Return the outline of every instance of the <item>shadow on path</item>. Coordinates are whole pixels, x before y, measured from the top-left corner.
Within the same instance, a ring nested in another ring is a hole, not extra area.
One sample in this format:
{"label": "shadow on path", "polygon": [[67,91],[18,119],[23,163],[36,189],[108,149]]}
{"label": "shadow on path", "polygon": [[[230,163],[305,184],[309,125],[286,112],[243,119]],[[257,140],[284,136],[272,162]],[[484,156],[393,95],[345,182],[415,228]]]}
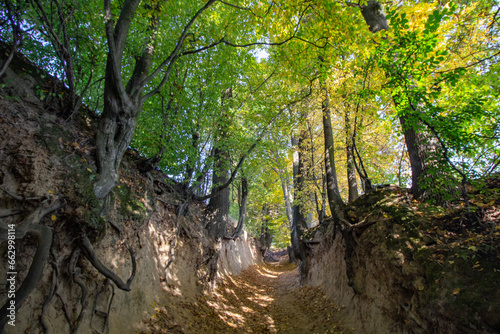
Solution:
{"label": "shadow on path", "polygon": [[289,264],[286,257],[282,257],[278,263],[255,265],[250,267],[240,275],[224,277],[213,294],[200,297],[195,301],[175,301],[175,304],[156,308],[156,314],[146,322],[150,330],[142,333],[283,333],[289,334],[322,333],[342,333],[341,328],[334,321],[338,308],[328,300],[324,296],[319,288],[306,286],[300,286],[297,265]]}

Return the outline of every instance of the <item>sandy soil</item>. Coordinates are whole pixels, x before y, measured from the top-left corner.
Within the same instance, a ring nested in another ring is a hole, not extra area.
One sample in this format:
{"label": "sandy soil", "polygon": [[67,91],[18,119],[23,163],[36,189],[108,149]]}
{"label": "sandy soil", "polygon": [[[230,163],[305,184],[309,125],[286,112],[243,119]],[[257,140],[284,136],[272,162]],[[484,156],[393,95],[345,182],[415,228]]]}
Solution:
{"label": "sandy soil", "polygon": [[338,308],[325,298],[322,292],[319,288],[300,286],[298,276],[298,268],[294,265],[287,263],[287,258],[282,258],[279,263],[258,265],[251,266],[239,276],[223,278],[216,290],[210,295],[202,296],[194,300],[187,300],[180,296],[168,305],[158,306],[154,315],[145,322],[150,330],[141,333],[291,333],[344,333],[339,325],[335,323],[335,318]]}

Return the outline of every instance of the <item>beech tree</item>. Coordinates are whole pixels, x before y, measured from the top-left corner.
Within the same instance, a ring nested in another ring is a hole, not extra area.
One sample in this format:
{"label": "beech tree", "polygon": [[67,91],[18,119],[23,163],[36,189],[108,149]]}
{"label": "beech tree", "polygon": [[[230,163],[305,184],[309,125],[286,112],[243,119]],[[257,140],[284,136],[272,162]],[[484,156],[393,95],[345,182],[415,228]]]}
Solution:
{"label": "beech tree", "polygon": [[[451,109],[448,103],[446,108],[441,101],[447,101],[451,98],[443,93],[443,89],[447,92],[451,86],[455,92],[466,89],[467,84],[460,89],[456,86],[459,81],[478,70],[486,73],[496,66],[488,61],[499,54],[489,47],[493,41],[486,36],[487,32],[480,29],[460,27],[472,34],[468,42],[448,38],[442,34],[452,27],[454,20],[461,16],[467,16],[470,21],[481,26],[483,18],[476,17],[471,7],[479,8],[487,4],[474,3],[469,8],[453,6],[432,8],[422,5],[428,14],[420,21],[410,22],[405,12],[390,11],[390,18],[393,29],[391,38],[381,41],[379,50],[383,50],[379,62],[386,73],[396,108],[404,133],[412,168],[412,190],[415,196],[433,197],[441,201],[450,200],[457,191],[457,186],[461,182],[462,198],[467,203],[465,184],[469,174],[474,171],[473,164],[467,161],[469,143],[475,142],[478,147],[488,147],[494,137],[495,126],[486,121],[485,115],[490,115],[491,119],[497,119],[497,107],[490,105],[489,111],[483,104],[492,97],[489,92],[482,96],[466,94],[469,100],[461,107]],[[467,43],[475,44],[475,52],[479,60],[469,60]],[[458,57],[441,46],[446,44],[448,49],[455,49],[457,44],[462,44],[462,53],[457,51]],[[477,121],[478,117],[485,119],[484,127],[476,128],[473,124]],[[482,62],[487,63],[480,69]]]}
{"label": "beech tree", "polygon": [[[227,102],[232,96],[232,90],[229,88],[222,92],[221,104],[221,120],[217,130],[214,151],[214,156],[215,162],[212,175],[213,190],[229,181],[229,149],[228,145],[229,133],[229,129],[231,121],[227,108]],[[226,187],[218,192],[210,200],[208,208],[209,216],[208,230],[210,235],[215,238],[220,238],[224,236],[226,231],[226,226],[228,222],[230,205],[229,199],[230,195],[230,187]]]}
{"label": "beech tree", "polygon": [[305,175],[306,171],[304,167],[304,155],[305,153],[303,149],[304,142],[307,138],[307,133],[305,130],[301,130],[298,136],[292,137],[292,147],[294,148],[293,159],[293,176],[294,198],[294,203],[292,207],[293,220],[291,228],[291,244],[295,257],[301,261],[303,271],[306,275],[308,269],[307,254],[307,250],[303,238],[303,234],[307,228],[306,219],[304,211],[305,210],[304,199],[299,197],[305,186]]}
{"label": "beech tree", "polygon": [[[209,201],[208,208],[213,216],[207,227],[213,239],[238,238],[244,226],[266,246],[292,244],[295,255],[302,261],[303,275],[307,274],[309,250],[306,230],[313,217],[324,223],[333,222],[350,242],[356,227],[346,214],[344,201],[356,198],[356,169],[366,194],[374,184],[399,182],[404,187],[405,162],[409,160],[413,195],[448,200],[460,197],[468,207],[467,181],[496,172],[500,163],[500,90],[498,78],[500,68],[498,4],[493,1],[471,1],[461,4],[401,1],[400,6],[387,5],[385,18],[377,1],[248,1],[194,0],[174,2],[127,0],[119,2],[44,0],[20,1],[3,0],[0,4],[2,50],[7,50],[0,76],[7,74],[9,63],[17,49],[45,71],[62,79],[71,102],[65,116],[72,116],[83,99],[98,119],[95,154],[98,178],[94,188],[95,197],[105,200],[119,181],[120,165],[127,148],[137,150],[143,161],[140,170],[145,173],[157,168],[164,172],[161,181],[182,194],[177,213],[182,215],[187,203]],[[18,292],[20,305],[38,283],[49,257],[53,229],[38,224],[44,215],[60,208],[62,200],[41,206],[17,226],[16,238],[32,233],[39,242],[30,273]],[[90,223],[78,230],[77,243],[67,263],[75,281],[80,280],[77,264],[84,255],[96,269],[122,290],[129,291],[136,269],[134,251],[127,246],[133,264],[130,276],[125,282],[100,262],[89,239]],[[237,230],[231,235],[225,235],[232,202],[229,186],[242,170]],[[81,322],[68,319],[72,331],[77,331]],[[212,252],[211,269],[216,269],[217,251]],[[88,303],[82,296],[79,319]],[[47,92],[39,86],[40,97]],[[0,313],[6,315],[6,304]]]}
{"label": "beech tree", "polygon": [[[123,155],[131,141],[136,126],[138,114],[141,110],[145,100],[158,93],[168,80],[176,59],[181,56],[181,49],[188,35],[189,30],[201,14],[217,1],[211,0],[195,12],[184,27],[175,45],[166,58],[151,72],[155,47],[163,6],[159,3],[152,6],[148,29],[149,34],[144,42],[143,51],[137,59],[131,76],[125,85],[121,72],[124,50],[134,16],[141,2],[137,0],[124,1],[118,19],[114,24],[110,0],[105,0],[104,7],[106,26],[106,33],[109,49],[106,65],[104,95],[104,107],[99,124],[97,136],[97,161],[99,178],[95,185],[95,193],[97,198],[104,198],[116,185],[119,179],[119,169]],[[144,88],[163,70],[161,81],[152,89],[145,93]],[[184,54],[197,52],[201,50],[188,50]]]}

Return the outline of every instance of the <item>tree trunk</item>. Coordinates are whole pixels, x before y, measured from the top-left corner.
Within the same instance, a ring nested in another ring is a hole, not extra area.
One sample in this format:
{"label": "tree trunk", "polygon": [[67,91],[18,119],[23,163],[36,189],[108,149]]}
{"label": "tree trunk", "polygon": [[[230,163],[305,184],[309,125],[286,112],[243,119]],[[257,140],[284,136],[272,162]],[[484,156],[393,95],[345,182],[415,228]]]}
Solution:
{"label": "tree trunk", "polygon": [[21,14],[25,11],[21,4],[17,4],[13,3],[9,0],[4,1],[7,11],[5,14],[11,26],[12,32],[12,46],[9,52],[4,54],[8,56],[7,57],[4,62],[0,69],[0,77],[4,74],[13,58],[18,48],[22,41],[21,28],[22,16]]}
{"label": "tree trunk", "polygon": [[305,181],[304,158],[301,150],[307,137],[307,132],[302,130],[299,137],[292,137],[292,146],[294,147],[293,160],[294,199],[293,210],[293,220],[291,238],[292,247],[295,257],[301,261],[301,269],[300,271],[303,278],[308,275],[309,261],[307,254],[307,247],[304,242],[303,237],[304,232],[307,228],[306,218],[302,210],[301,197]]}
{"label": "tree trunk", "polygon": [[[224,120],[217,131],[217,141],[215,149],[215,161],[212,180],[212,191],[214,195],[210,200],[208,207],[209,216],[209,223],[208,227],[209,235],[213,237],[217,240],[225,236],[227,223],[229,219],[230,199],[230,188],[228,187],[215,191],[220,185],[226,184],[229,180],[229,151],[225,146],[228,136],[228,124]],[[224,109],[225,101],[233,96],[230,88],[223,92],[221,101],[222,113],[221,118],[225,119],[226,113]]]}
{"label": "tree trunk", "polygon": [[[439,150],[439,143],[436,138],[426,131],[423,124],[419,119],[417,106],[414,111],[410,105],[406,113],[399,117],[400,122],[402,127],[409,156],[412,174],[412,184],[411,191],[415,198],[427,197],[425,187],[422,186],[422,181],[426,180],[432,184],[432,180],[438,176],[429,174],[431,168],[437,164],[436,160]],[[397,109],[400,105],[400,103],[397,96],[394,100]],[[412,101],[407,102],[411,104]]]}
{"label": "tree trunk", "polygon": [[270,247],[272,242],[272,236],[269,232],[268,222],[267,217],[270,213],[270,210],[268,205],[264,205],[262,209],[263,218],[262,220],[260,237],[259,240],[261,253],[264,258],[265,254]]}
{"label": "tree trunk", "polygon": [[[194,174],[196,170],[196,159],[194,159],[190,160],[188,157],[188,161],[186,163],[186,171],[185,176],[183,182],[183,186],[186,191],[191,185],[191,182],[193,178]],[[199,139],[199,126],[197,126],[197,128],[191,131],[192,145],[193,151],[196,152],[198,151]]]}
{"label": "tree trunk", "polygon": [[242,233],[245,221],[247,204],[248,194],[248,182],[246,178],[247,177],[242,177],[241,180],[241,200],[239,208],[239,217],[237,226],[234,233],[232,237],[232,239],[234,239],[238,238],[241,234]]}
{"label": "tree trunk", "polygon": [[[97,165],[99,177],[94,187],[94,192],[97,198],[105,198],[116,185],[119,179],[119,168],[123,155],[131,141],[137,122],[137,117],[145,100],[160,92],[162,88],[168,80],[172,68],[179,54],[190,28],[201,14],[217,1],[210,0],[192,16],[191,20],[186,24],[174,48],[168,57],[150,74],[159,22],[160,8],[154,9],[159,13],[150,16],[148,29],[150,33],[144,44],[142,54],[137,60],[132,74],[125,88],[122,78],[122,59],[131,24],[141,0],[124,0],[118,19],[114,24],[110,0],[104,0],[104,4],[106,33],[109,50],[106,66],[104,100],[104,110],[98,127],[97,140]],[[159,84],[143,96],[145,85],[163,71],[163,78]]]}
{"label": "tree trunk", "polygon": [[423,139],[417,132],[414,128],[407,125],[407,118],[403,116],[399,118],[404,133],[405,141],[409,155],[412,174],[412,185],[411,190],[414,196],[417,198],[421,196],[423,192],[419,185],[419,180],[424,173],[425,167],[425,152],[422,147],[421,143]]}
{"label": "tree trunk", "polygon": [[[142,82],[147,75],[152,62],[154,49],[146,44],[142,55],[137,62],[132,75],[125,90],[121,75],[122,59],[126,41],[132,20],[140,0],[129,0],[124,3],[117,24],[113,27],[110,1],[105,0],[106,31],[109,47],[105,74],[104,109],[98,126],[96,144],[97,169],[99,177],[94,187],[95,196],[100,199],[106,197],[119,181],[119,169],[122,158],[132,139],[137,122],[137,117],[143,105],[142,95],[144,86]],[[150,29],[155,30],[156,19],[153,17]],[[150,36],[151,40],[155,38],[154,32]]]}
{"label": "tree trunk", "polygon": [[[229,218],[230,200],[230,188],[226,187],[215,194],[215,196],[211,198],[208,206],[209,218],[209,223],[208,227],[209,235],[215,239],[219,239],[225,235],[227,223]],[[212,182],[212,189],[215,189],[218,185],[223,184],[229,180],[227,165],[227,160],[229,156],[227,151],[216,148],[216,163],[214,167]]]}
{"label": "tree trunk", "polygon": [[[373,190],[372,184],[370,179],[368,176],[363,164],[363,162],[356,145],[355,141],[356,135],[356,131],[355,131],[352,137],[352,160],[360,178],[363,190],[365,194]],[[356,157],[358,158],[359,164],[356,161]]]}
{"label": "tree trunk", "polygon": [[349,116],[349,111],[346,107],[345,114],[345,134],[346,156],[346,165],[348,185],[348,201],[351,202],[355,200],[359,196],[358,191],[356,176],[356,172],[354,164],[353,150],[351,126]]}
{"label": "tree trunk", "polygon": [[[322,177],[322,181],[321,196],[319,199],[317,192],[314,193],[315,199],[316,209],[318,217],[318,221],[320,225],[324,223],[325,214],[326,200],[326,179],[323,173]],[[321,200],[321,206],[320,203],[320,198]]]}
{"label": "tree trunk", "polygon": [[282,185],[283,194],[285,202],[286,213],[289,225],[287,226],[291,227],[292,225],[293,219],[292,208],[290,200],[290,195],[288,190],[289,188],[288,183],[289,185],[288,177],[287,179],[286,174],[281,181]]}
{"label": "tree trunk", "polygon": [[325,165],[327,184],[327,193],[330,209],[333,215],[338,209],[338,208],[343,206],[343,202],[339,190],[335,164],[333,133],[332,128],[330,111],[329,100],[327,89],[323,86],[324,98],[322,104],[324,134],[325,156]]}
{"label": "tree trunk", "polygon": [[288,175],[285,165],[281,163],[282,159],[276,151],[275,154],[277,168],[273,168],[276,173],[279,176],[281,184],[281,189],[283,193],[283,198],[285,202],[285,206],[286,216],[288,220],[288,227],[291,228],[293,223],[292,206],[290,202],[289,184]]}
{"label": "tree trunk", "polygon": [[383,30],[388,30],[389,28],[387,21],[384,14],[380,12],[382,6],[375,0],[369,0],[365,6],[361,6],[361,11],[366,23],[369,25],[369,30],[373,33]]}
{"label": "tree trunk", "polygon": [[302,259],[300,248],[300,232],[298,227],[301,223],[299,222],[305,222],[305,218],[302,213],[300,206],[299,194],[300,192],[300,183],[301,181],[299,173],[300,147],[300,141],[298,136],[292,137],[293,161],[293,187],[294,191],[293,195],[292,216],[291,235],[291,239],[292,249],[296,258],[300,260]]}
{"label": "tree trunk", "polygon": [[95,196],[100,199],[106,197],[109,193],[117,184],[119,180],[119,169],[122,158],[132,138],[136,125],[137,121],[136,117],[142,106],[140,103],[135,103],[126,95],[120,94],[111,65],[112,67],[110,56],[108,56],[108,60],[105,79],[104,104],[104,110],[98,126],[96,143],[97,149],[97,170],[99,174],[99,178],[94,187]]}

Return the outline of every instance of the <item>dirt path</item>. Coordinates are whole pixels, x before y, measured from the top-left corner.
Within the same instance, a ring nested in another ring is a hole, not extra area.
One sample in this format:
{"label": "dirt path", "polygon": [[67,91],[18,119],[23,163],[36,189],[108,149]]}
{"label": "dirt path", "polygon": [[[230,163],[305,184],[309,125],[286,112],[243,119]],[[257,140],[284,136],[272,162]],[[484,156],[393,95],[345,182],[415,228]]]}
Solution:
{"label": "dirt path", "polygon": [[323,333],[342,333],[341,329],[334,321],[334,317],[339,309],[325,298],[319,288],[307,287],[300,287],[298,280],[298,269],[282,259],[281,263],[252,266],[240,275],[233,277],[226,277],[211,296],[204,296],[195,301],[179,301],[169,306],[160,307],[156,309],[157,313],[147,322],[149,330],[142,333],[282,333],[286,334]]}

